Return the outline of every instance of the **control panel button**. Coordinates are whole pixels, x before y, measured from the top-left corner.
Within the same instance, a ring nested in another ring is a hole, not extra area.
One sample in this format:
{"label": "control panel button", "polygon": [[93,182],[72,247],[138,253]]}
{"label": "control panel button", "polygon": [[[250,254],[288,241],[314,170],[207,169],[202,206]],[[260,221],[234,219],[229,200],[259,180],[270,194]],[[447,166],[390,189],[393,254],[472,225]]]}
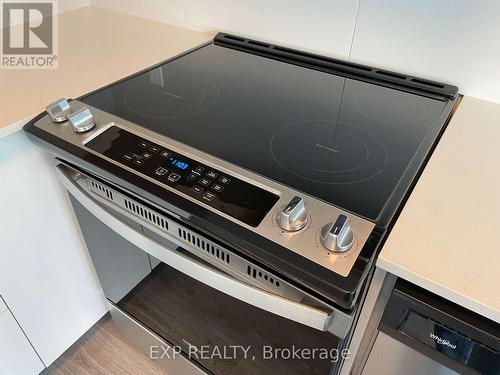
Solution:
{"label": "control panel button", "polygon": [[208,171],[210,172],[207,172],[206,176],[210,178],[215,179],[218,175],[217,173],[213,171]]}
{"label": "control panel button", "polygon": [[158,153],[160,150],[159,148],[155,146],[150,146],[148,150],[154,153]]}
{"label": "control panel button", "polygon": [[228,185],[229,184],[231,180],[227,177],[225,176],[221,176],[219,180],[219,182],[225,185]]}
{"label": "control panel button", "polygon": [[143,158],[145,159],[149,159],[153,156],[152,154],[148,152],[144,152],[142,155]]}
{"label": "control panel button", "polygon": [[207,190],[203,196],[204,199],[208,201],[212,201],[216,196],[216,195],[208,191]]}
{"label": "control panel button", "polygon": [[122,158],[128,161],[132,161],[134,158],[132,154],[128,153],[126,154],[125,154],[121,157],[124,157]]}
{"label": "control panel button", "polygon": [[167,151],[163,151],[159,154],[163,157],[168,158],[171,154],[171,153]]}
{"label": "control panel button", "polygon": [[354,240],[354,235],[350,226],[348,217],[342,214],[338,216],[335,222],[331,222],[323,227],[320,233],[320,240],[324,247],[333,252],[340,253],[344,252],[348,250],[353,246]]}
{"label": "control panel button", "polygon": [[190,189],[199,194],[201,194],[204,190],[204,189],[196,185],[195,185]]}
{"label": "control panel button", "polygon": [[175,173],[171,173],[168,177],[168,180],[174,182],[178,181],[179,180],[181,176]]}
{"label": "control panel button", "polygon": [[193,172],[191,172],[187,177],[187,179],[192,181],[197,179],[199,176],[199,175]]}
{"label": "control panel button", "polygon": [[279,226],[283,229],[287,231],[297,231],[303,228],[307,223],[307,215],[303,199],[298,196],[294,196],[290,201],[280,212],[277,219]]}
{"label": "control panel button", "polygon": [[139,144],[140,147],[145,148],[149,147],[149,143],[145,141],[141,141]]}
{"label": "control panel button", "polygon": [[212,187],[213,190],[217,192],[221,192],[224,188],[224,187],[218,184],[214,184]]}
{"label": "control panel button", "polygon": [[133,160],[133,163],[139,166],[141,166],[146,162],[142,159],[137,159],[137,158]]}
{"label": "control panel button", "polygon": [[199,183],[205,186],[209,186],[211,183],[211,181],[205,178],[201,178],[203,179],[200,179]]}
{"label": "control panel button", "polygon": [[168,170],[162,167],[158,167],[155,172],[155,174],[161,176],[161,175],[165,175],[168,171]]}
{"label": "control panel button", "polygon": [[200,166],[197,166],[194,170],[194,172],[199,173],[197,174],[201,174],[204,170],[204,167]]}

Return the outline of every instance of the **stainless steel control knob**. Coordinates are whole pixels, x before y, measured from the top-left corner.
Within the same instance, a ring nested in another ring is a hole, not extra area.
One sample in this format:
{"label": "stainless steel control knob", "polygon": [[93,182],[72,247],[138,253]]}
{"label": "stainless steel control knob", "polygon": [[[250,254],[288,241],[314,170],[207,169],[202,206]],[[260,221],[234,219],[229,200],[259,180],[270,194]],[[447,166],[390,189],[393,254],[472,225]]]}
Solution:
{"label": "stainless steel control knob", "polygon": [[69,104],[67,100],[62,98],[50,104],[45,108],[52,122],[57,122],[57,123],[66,121],[71,109]]}
{"label": "stainless steel control knob", "polygon": [[95,126],[95,122],[89,108],[83,107],[78,110],[68,115],[68,119],[71,126],[74,131],[79,133],[87,131],[91,129]]}
{"label": "stainless steel control knob", "polygon": [[320,233],[320,240],[324,247],[333,252],[340,253],[344,252],[348,250],[353,246],[354,240],[354,235],[352,230],[349,224],[349,218],[345,215],[339,215],[336,221],[328,224],[323,227]]}
{"label": "stainless steel control knob", "polygon": [[279,213],[277,219],[278,224],[283,230],[292,232],[297,231],[305,227],[307,223],[307,214],[305,208],[304,201],[301,197],[295,196]]}

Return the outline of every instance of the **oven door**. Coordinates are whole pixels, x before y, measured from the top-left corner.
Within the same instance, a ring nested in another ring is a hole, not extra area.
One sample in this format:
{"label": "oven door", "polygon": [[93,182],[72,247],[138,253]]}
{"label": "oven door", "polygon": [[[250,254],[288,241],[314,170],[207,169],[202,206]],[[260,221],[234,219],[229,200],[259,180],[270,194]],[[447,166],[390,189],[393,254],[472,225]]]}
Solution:
{"label": "oven door", "polygon": [[351,316],[316,299],[270,271],[240,256],[230,249],[182,224],[156,207],[147,204],[130,193],[111,186],[62,164],[57,167],[58,175],[68,191],[98,277],[109,302],[114,321],[120,331],[153,359],[177,373],[250,374],[331,374],[341,365],[344,338],[350,329]]}

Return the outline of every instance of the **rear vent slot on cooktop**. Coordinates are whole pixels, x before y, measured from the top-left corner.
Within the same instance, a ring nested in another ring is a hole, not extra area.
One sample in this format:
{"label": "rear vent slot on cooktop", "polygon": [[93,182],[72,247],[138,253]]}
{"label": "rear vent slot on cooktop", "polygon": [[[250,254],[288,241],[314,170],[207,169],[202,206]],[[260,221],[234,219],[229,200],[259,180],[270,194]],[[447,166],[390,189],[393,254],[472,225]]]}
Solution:
{"label": "rear vent slot on cooktop", "polygon": [[435,82],[423,80],[422,79],[412,78],[411,81],[419,84],[433,87],[438,88],[444,88],[444,85]]}
{"label": "rear vent slot on cooktop", "polygon": [[378,70],[377,69],[376,73],[382,75],[398,79],[402,80],[406,80],[407,78],[407,76],[391,72],[388,71]]}
{"label": "rear vent slot on cooktop", "polygon": [[244,42],[246,40],[243,38],[231,35],[226,35],[225,38],[226,39],[232,40],[240,42]]}
{"label": "rear vent slot on cooktop", "polygon": [[291,54],[303,57],[304,58],[314,60],[318,62],[326,64],[330,64],[334,61],[337,66],[342,66],[347,67],[353,69],[370,72],[372,69],[367,67],[347,62],[339,60],[335,60],[324,57],[310,53],[295,50],[284,47],[276,46],[271,46],[274,51],[282,52],[287,54]]}
{"label": "rear vent slot on cooktop", "polygon": [[125,198],[124,201],[125,207],[131,212],[141,217],[148,222],[157,226],[165,230],[168,230],[168,222],[161,217],[150,210],[129,200]]}
{"label": "rear vent slot on cooktop", "polygon": [[216,258],[228,264],[230,263],[230,255],[218,247],[200,237],[193,233],[185,230],[181,228],[178,229],[178,234],[180,238],[189,243],[203,252],[207,255],[211,256],[212,258]]}
{"label": "rear vent slot on cooktop", "polygon": [[257,54],[274,59],[311,68],[319,68],[336,74],[340,73],[345,75],[365,78],[372,79],[391,85],[394,83],[402,84],[406,88],[423,92],[447,97],[454,98],[458,92],[458,88],[454,86],[450,85],[418,78],[403,74],[400,74],[363,65],[298,50],[282,46],[270,44],[237,36],[223,33],[218,33],[214,39],[214,44]]}
{"label": "rear vent slot on cooktop", "polygon": [[252,40],[249,40],[248,42],[249,44],[254,45],[265,48],[269,48],[269,44],[264,43]]}

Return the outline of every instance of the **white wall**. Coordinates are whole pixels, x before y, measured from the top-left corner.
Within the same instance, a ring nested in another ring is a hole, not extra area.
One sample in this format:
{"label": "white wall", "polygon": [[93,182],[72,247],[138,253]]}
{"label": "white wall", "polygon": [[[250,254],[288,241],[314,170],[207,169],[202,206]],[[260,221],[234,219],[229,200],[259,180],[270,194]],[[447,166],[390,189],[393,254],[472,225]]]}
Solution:
{"label": "white wall", "polygon": [[202,31],[224,31],[279,44],[306,49],[310,51],[346,59],[349,55],[349,49],[353,34],[358,2],[351,0],[317,0],[313,1],[301,0],[255,0],[251,1],[243,0],[219,0],[215,1],[197,0],[184,0],[185,26],[190,29]]}
{"label": "white wall", "polygon": [[468,0],[414,1],[388,0],[318,0],[314,1],[298,0],[249,0],[91,0],[92,4],[200,31],[224,31],[376,66],[458,85],[461,93],[500,103],[500,49],[498,45],[500,38],[500,0],[472,1]]}
{"label": "white wall", "polygon": [[52,160],[28,140],[24,132],[17,132],[0,140],[0,205],[2,220],[0,227],[1,250],[0,277],[0,293],[9,304],[11,310],[45,364],[49,365],[100,318],[106,311],[105,303],[89,257],[66,193],[56,178]]}
{"label": "white wall", "polygon": [[372,64],[381,67],[452,83],[457,85],[462,93],[500,103],[500,0],[471,1],[467,0],[413,1],[389,0],[361,0],[351,57],[353,61]]}
{"label": "white wall", "polygon": [[92,5],[100,6],[156,20],[199,31],[224,31],[258,39],[313,51],[336,57],[347,58],[353,34],[356,15],[358,4],[357,0],[317,0],[313,1],[301,0],[213,0],[149,0],[145,1],[131,0],[92,0]]}

